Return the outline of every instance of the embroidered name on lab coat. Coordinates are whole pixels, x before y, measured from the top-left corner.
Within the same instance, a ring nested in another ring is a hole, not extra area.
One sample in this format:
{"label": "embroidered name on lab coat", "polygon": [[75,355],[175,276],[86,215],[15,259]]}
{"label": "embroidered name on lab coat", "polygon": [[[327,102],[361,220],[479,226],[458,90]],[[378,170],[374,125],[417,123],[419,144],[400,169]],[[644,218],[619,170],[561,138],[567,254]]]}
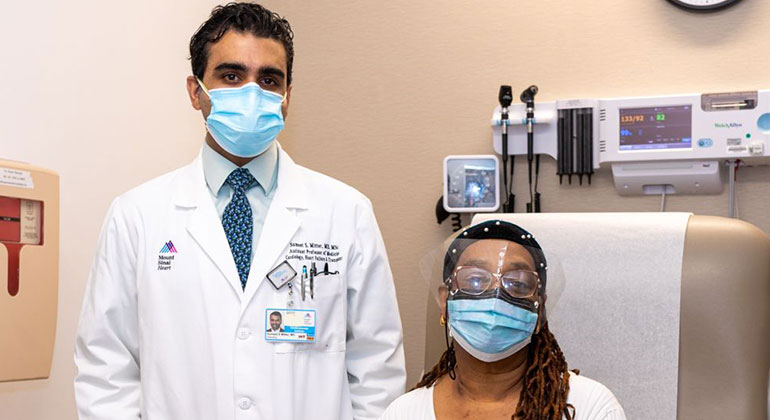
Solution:
{"label": "embroidered name on lab coat", "polygon": [[327,243],[301,242],[290,242],[286,260],[292,260],[316,262],[331,263],[340,262],[342,258],[339,251],[339,246],[335,244]]}

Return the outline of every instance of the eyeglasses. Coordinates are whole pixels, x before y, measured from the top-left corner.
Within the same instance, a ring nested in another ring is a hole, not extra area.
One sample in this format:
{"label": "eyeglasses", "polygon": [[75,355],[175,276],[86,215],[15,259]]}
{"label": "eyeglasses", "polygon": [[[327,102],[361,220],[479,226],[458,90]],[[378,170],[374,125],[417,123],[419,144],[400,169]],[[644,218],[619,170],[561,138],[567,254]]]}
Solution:
{"label": "eyeglasses", "polygon": [[539,286],[539,277],[536,272],[527,270],[515,270],[502,273],[492,273],[482,268],[474,266],[458,266],[452,274],[450,288],[450,293],[455,294],[458,290],[474,296],[480,295],[489,289],[498,282],[501,286],[511,297],[518,298],[528,298],[534,296]]}

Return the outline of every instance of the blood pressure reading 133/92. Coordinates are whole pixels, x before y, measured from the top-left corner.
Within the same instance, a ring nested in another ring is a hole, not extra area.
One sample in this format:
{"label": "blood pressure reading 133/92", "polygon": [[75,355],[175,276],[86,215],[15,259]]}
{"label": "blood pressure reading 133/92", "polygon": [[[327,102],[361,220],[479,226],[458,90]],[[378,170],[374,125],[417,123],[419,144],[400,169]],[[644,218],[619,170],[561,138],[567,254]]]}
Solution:
{"label": "blood pressure reading 133/92", "polygon": [[619,150],[626,151],[661,149],[679,149],[692,147],[692,110],[690,104],[681,106],[667,106],[640,108],[628,108],[619,110],[620,130]]}

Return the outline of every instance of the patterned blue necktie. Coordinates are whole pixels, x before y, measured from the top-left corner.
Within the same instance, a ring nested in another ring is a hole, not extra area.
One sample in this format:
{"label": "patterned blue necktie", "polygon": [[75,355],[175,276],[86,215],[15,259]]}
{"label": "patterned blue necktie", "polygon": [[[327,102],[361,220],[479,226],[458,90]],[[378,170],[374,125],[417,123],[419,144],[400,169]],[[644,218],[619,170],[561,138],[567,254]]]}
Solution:
{"label": "patterned blue necktie", "polygon": [[243,288],[245,287],[250,269],[253,231],[253,217],[251,207],[245,193],[251,187],[258,183],[246,168],[239,168],[232,171],[225,181],[234,191],[230,202],[226,207],[223,214],[222,222]]}

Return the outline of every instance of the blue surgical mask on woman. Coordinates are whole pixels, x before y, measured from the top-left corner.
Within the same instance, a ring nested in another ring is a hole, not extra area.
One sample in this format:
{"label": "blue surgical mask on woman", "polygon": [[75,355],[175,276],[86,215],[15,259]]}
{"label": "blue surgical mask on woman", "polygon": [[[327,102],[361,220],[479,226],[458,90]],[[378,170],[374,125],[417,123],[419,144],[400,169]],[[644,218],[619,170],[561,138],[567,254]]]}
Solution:
{"label": "blue surgical mask on woman", "polygon": [[492,362],[504,359],[524,348],[529,342],[537,324],[538,317],[537,313],[512,304],[497,297],[488,298],[454,298],[447,301],[448,318],[451,335],[460,346],[475,358],[487,362]]}
{"label": "blue surgical mask on woman", "polygon": [[211,101],[211,111],[206,120],[207,129],[217,143],[227,152],[235,156],[247,158],[256,156],[267,150],[284,126],[284,121],[282,113],[282,104],[285,97],[273,92],[266,91],[255,83],[251,82],[236,88],[224,88],[208,90],[198,78],[198,82]]}

